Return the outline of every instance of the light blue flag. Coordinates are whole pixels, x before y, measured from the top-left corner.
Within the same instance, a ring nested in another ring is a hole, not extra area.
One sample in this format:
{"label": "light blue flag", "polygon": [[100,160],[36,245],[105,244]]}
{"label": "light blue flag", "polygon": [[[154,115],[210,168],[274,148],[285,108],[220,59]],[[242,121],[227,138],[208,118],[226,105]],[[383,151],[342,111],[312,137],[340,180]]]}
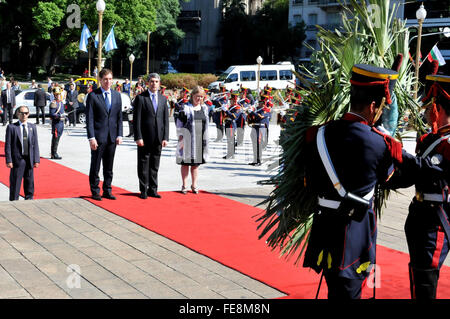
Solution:
{"label": "light blue flag", "polygon": [[91,37],[91,33],[85,23],[84,26],[82,30],[81,35],[79,46],[79,50],[86,52],[88,52],[87,46],[88,44],[89,37]]}
{"label": "light blue flag", "polygon": [[106,52],[108,52],[110,51],[118,48],[116,42],[114,34],[114,26],[113,26],[105,41],[104,46]]}
{"label": "light blue flag", "polygon": [[95,49],[96,48],[98,47],[99,37],[99,31],[98,29],[94,40]]}

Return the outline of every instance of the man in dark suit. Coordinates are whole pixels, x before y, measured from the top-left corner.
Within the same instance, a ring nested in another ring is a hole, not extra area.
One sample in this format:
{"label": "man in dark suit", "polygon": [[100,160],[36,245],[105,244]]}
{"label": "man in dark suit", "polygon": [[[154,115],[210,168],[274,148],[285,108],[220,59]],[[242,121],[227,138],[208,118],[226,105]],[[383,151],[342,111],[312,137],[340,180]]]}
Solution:
{"label": "man in dark suit", "polygon": [[158,198],[162,197],[157,192],[157,176],[160,162],[161,148],[167,146],[169,138],[169,124],[167,100],[163,95],[158,92],[160,85],[160,76],[153,72],[149,77],[147,85],[148,89],[136,97],[134,103],[133,115],[134,127],[134,138],[138,147],[138,173],[140,193],[140,197],[145,200],[148,196]]}
{"label": "man in dark suit", "polygon": [[7,116],[9,120],[9,124],[12,124],[13,116],[13,109],[15,108],[16,104],[15,95],[15,91],[11,88],[11,84],[9,81],[7,84],[7,88],[1,92],[1,97],[3,108],[4,113],[3,114],[3,126],[6,126]]}
{"label": "man in dark suit", "polygon": [[40,162],[40,157],[37,132],[36,126],[32,123],[28,123],[29,109],[25,106],[21,106],[18,110],[19,121],[13,124],[8,125],[6,129],[5,150],[6,166],[11,169],[10,174],[10,192],[9,201],[18,200],[22,181],[24,181],[24,189],[25,199],[29,200],[33,199],[34,191],[34,174],[33,169],[38,167]]}
{"label": "man in dark suit", "polygon": [[103,173],[104,177],[103,188],[103,197],[109,199],[117,199],[112,193],[113,164],[116,146],[122,143],[123,130],[122,117],[122,103],[120,93],[111,89],[113,81],[112,71],[108,69],[102,69],[99,74],[101,86],[90,93],[89,94],[86,101],[86,110],[87,132],[91,150],[91,161],[89,177],[90,187],[93,199],[98,200],[103,200],[100,196],[99,180],[99,173],[101,162],[103,165]]}
{"label": "man in dark suit", "polygon": [[78,107],[78,92],[75,88],[75,84],[71,83],[69,89],[67,93],[66,100],[67,113],[69,114],[69,126],[71,125],[76,126],[76,120],[77,122],[76,115],[76,111]]}
{"label": "man in dark suit", "polygon": [[42,88],[42,84],[38,84],[38,88],[35,92],[34,97],[34,105],[36,108],[36,124],[39,124],[39,114],[41,111],[42,115],[42,124],[45,124],[45,107],[47,102],[47,98],[46,93]]}

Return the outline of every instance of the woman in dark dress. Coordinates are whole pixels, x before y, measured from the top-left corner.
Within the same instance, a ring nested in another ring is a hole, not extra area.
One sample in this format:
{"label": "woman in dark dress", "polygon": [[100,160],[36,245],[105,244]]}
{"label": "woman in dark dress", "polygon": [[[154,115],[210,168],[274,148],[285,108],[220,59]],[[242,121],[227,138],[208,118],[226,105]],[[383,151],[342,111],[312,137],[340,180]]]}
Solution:
{"label": "woman in dark dress", "polygon": [[201,164],[205,163],[208,155],[208,128],[209,122],[208,111],[208,107],[204,102],[205,92],[201,86],[195,86],[192,91],[190,99],[188,103],[184,105],[178,116],[176,121],[178,140],[177,150],[176,155],[177,163],[181,165],[181,172],[182,182],[181,193],[187,194],[187,182],[190,169],[192,181],[191,188],[193,193],[198,194],[198,188],[197,184],[198,174],[198,169]]}

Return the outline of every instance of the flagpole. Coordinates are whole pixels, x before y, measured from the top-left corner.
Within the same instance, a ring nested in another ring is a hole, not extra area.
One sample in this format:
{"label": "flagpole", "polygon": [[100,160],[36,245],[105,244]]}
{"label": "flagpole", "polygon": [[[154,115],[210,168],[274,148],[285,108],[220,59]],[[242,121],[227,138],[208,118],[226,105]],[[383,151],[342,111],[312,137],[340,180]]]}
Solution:
{"label": "flagpole", "polygon": [[88,45],[88,75],[90,78],[91,74],[91,57],[90,42]]}
{"label": "flagpole", "polygon": [[422,32],[422,25],[424,20],[426,16],[426,11],[424,8],[423,4],[422,4],[416,13],[416,17],[419,25],[418,30],[418,38],[416,50],[416,63],[415,74],[414,95],[414,99],[417,100],[418,91],[419,77],[419,70],[420,66],[419,61],[420,51]]}

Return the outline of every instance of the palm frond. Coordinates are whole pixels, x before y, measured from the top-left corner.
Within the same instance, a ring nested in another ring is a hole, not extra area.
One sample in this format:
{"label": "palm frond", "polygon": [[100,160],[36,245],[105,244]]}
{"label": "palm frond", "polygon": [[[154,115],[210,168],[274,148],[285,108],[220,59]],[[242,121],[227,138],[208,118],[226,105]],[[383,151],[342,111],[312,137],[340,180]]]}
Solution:
{"label": "palm frond", "polygon": [[[293,112],[296,116],[294,121],[286,123],[280,137],[280,145],[282,149],[279,160],[280,165],[278,173],[273,177],[260,183],[275,185],[274,189],[269,196],[262,204],[267,208],[257,219],[260,238],[265,237],[269,246],[273,248],[280,248],[280,254],[289,257],[296,256],[296,262],[301,256],[307,244],[313,214],[317,208],[317,196],[305,184],[305,168],[307,155],[305,151],[305,133],[312,125],[319,125],[339,118],[349,110],[351,70],[354,64],[362,63],[375,65],[389,69],[398,53],[402,53],[404,57],[408,57],[408,41],[409,35],[404,21],[395,18],[396,5],[391,6],[390,0],[374,0],[364,1],[350,0],[348,6],[341,2],[342,8],[342,28],[333,31],[324,29],[319,26],[317,36],[320,48],[311,55],[311,68],[301,67],[297,76],[305,85],[302,104],[294,107]],[[424,132],[424,124],[420,118],[418,103],[411,97],[414,77],[409,59],[405,59],[400,69],[395,91],[398,103],[399,119],[409,115],[413,129]],[[375,206],[377,214],[381,215],[388,192],[378,188]],[[368,9],[369,5],[378,9],[378,16],[374,17]]]}

